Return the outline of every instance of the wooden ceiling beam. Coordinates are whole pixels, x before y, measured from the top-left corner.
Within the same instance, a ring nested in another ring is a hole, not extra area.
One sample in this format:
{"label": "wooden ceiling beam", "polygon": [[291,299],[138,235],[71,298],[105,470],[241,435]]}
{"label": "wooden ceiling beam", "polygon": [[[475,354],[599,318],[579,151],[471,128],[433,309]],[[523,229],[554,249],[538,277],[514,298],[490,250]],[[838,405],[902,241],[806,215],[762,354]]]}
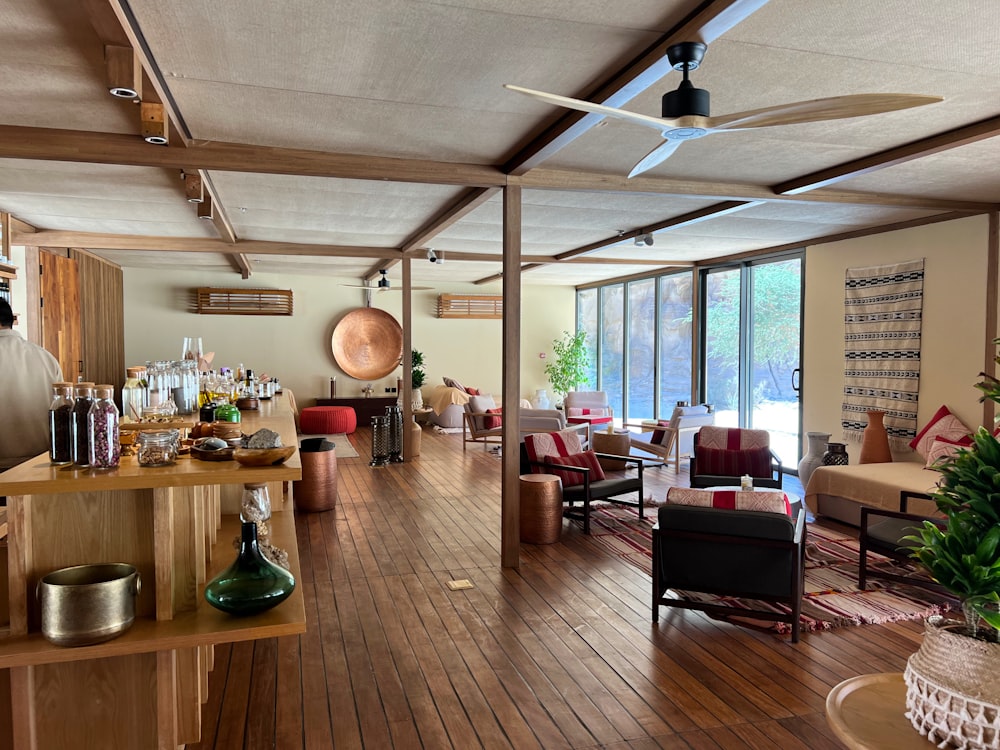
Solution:
{"label": "wooden ceiling beam", "polygon": [[894,148],[774,185],[773,192],[780,194],[797,194],[886,168],[1000,135],[1000,116],[983,120]]}
{"label": "wooden ceiling beam", "polygon": [[252,266],[248,257],[242,253],[236,254],[227,254],[226,256],[234,266],[236,271],[241,274],[241,278],[245,280],[250,278],[252,271]]}
{"label": "wooden ceiling beam", "polygon": [[[665,54],[668,46],[677,42],[696,41],[710,42],[728,30],[765,4],[769,0],[710,0],[701,4],[694,12],[652,44],[624,68],[612,74],[593,91],[585,91],[574,97],[612,107],[620,107],[665,77],[673,70]],[[540,134],[505,160],[504,172],[518,175],[536,167],[597,125],[605,116],[574,111],[564,112]]]}
{"label": "wooden ceiling beam", "polygon": [[198,141],[185,148],[153,148],[135,137],[127,135],[5,125],[0,125],[0,157],[26,159],[126,165],[178,169],[216,169],[245,173],[279,174],[479,187],[503,187],[507,177],[497,168],[492,166],[364,155],[340,154],[316,151],[207,141]]}
{"label": "wooden ceiling beam", "polygon": [[431,218],[402,244],[401,250],[403,253],[422,248],[433,238],[487,201],[499,192],[499,188],[473,188],[464,192],[461,196]]}

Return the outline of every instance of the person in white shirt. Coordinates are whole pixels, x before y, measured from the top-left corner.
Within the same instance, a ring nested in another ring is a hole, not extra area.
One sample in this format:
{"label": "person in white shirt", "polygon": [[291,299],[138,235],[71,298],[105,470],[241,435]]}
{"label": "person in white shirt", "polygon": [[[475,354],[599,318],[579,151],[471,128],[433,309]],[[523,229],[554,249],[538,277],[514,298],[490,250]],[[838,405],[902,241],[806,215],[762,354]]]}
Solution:
{"label": "person in white shirt", "polygon": [[52,383],[63,381],[61,367],[56,359],[45,349],[25,340],[20,333],[12,330],[14,315],[6,300],[0,299],[0,472],[48,450],[49,445],[48,426],[48,412],[52,397]]}

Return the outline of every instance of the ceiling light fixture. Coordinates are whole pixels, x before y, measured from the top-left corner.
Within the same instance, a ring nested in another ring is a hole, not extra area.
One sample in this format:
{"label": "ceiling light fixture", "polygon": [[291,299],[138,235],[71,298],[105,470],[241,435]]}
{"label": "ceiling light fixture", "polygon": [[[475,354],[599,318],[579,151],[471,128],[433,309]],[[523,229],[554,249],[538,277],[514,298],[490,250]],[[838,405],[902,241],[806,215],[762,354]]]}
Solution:
{"label": "ceiling light fixture", "polygon": [[132,48],[112,45],[105,45],[105,54],[108,91],[113,96],[120,98],[135,100],[141,98],[141,67]]}
{"label": "ceiling light fixture", "polygon": [[647,246],[652,246],[654,243],[654,239],[651,233],[641,234],[636,236],[634,240],[634,245],[640,247],[644,245]]}
{"label": "ceiling light fixture", "polygon": [[162,103],[143,102],[140,104],[141,134],[146,142],[155,145],[168,145],[168,128]]}
{"label": "ceiling light fixture", "polygon": [[427,252],[427,256],[428,260],[432,263],[437,263],[438,259],[433,248],[428,248]]}

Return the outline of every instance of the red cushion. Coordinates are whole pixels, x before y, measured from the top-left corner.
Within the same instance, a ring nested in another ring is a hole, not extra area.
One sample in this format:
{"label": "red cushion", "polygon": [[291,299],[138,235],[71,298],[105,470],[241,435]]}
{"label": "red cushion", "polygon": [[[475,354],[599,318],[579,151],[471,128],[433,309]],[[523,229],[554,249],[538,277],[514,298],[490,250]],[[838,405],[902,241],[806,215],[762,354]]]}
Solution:
{"label": "red cushion", "polygon": [[938,464],[950,461],[957,457],[959,449],[964,448],[969,449],[973,444],[973,437],[970,435],[957,440],[953,440],[940,436],[935,436],[932,441],[926,455],[925,468],[939,468]]}
{"label": "red cushion", "polygon": [[772,472],[771,467],[771,454],[769,448],[764,447],[735,450],[716,449],[699,446],[696,452],[696,467],[699,474],[722,476],[740,476],[747,474],[753,477],[770,477]]}
{"label": "red cushion", "polygon": [[942,405],[923,428],[919,431],[914,439],[908,444],[911,448],[926,458],[929,453],[935,437],[939,436],[952,440],[959,440],[972,432],[958,417],[954,415],[946,405]]}
{"label": "red cushion", "polygon": [[[606,479],[605,475],[594,451],[590,450],[567,456],[545,456],[542,460],[546,462],[563,466],[572,466],[590,469],[590,482]],[[584,484],[584,473],[574,471],[563,471],[544,466],[545,471],[559,476],[564,487]]]}
{"label": "red cushion", "polygon": [[502,425],[502,417],[498,415],[502,413],[502,408],[497,408],[493,409],[487,409],[485,413],[492,415],[496,415],[498,416],[488,416],[484,417],[484,425],[486,430],[497,428]]}
{"label": "red cushion", "polygon": [[481,391],[480,390],[475,388],[468,387],[466,388],[466,392],[467,394],[476,396],[481,395]]}
{"label": "red cushion", "polygon": [[[655,429],[651,438],[651,444],[663,445],[667,430]],[[659,426],[668,427],[670,424],[670,420],[658,420],[657,423]]]}

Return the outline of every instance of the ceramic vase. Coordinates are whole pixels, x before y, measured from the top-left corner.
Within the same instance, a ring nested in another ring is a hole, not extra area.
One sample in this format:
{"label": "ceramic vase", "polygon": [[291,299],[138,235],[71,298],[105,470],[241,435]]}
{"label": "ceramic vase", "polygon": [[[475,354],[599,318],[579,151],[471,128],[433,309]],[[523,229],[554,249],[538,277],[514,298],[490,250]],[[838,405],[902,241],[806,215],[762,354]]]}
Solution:
{"label": "ceramic vase", "polygon": [[413,388],[412,391],[412,409],[417,410],[423,408],[423,404],[422,391],[418,388]]}
{"label": "ceramic vase", "polygon": [[807,448],[807,453],[803,456],[798,465],[798,475],[803,488],[807,486],[810,477],[815,469],[823,463],[823,455],[830,437],[830,433],[814,432],[807,432],[808,445]]}
{"label": "ceramic vase", "polygon": [[545,389],[536,390],[534,398],[531,401],[533,409],[550,409],[550,402]]}
{"label": "ceramic vase", "polygon": [[241,526],[241,541],[239,553],[235,561],[208,584],[205,589],[205,597],[209,604],[218,609],[233,615],[253,615],[270,609],[287,599],[294,590],[296,583],[291,573],[266,559],[260,551],[257,542],[257,525],[253,522],[243,522]]}
{"label": "ceramic vase", "polygon": [[849,456],[846,449],[846,443],[831,442],[826,444],[826,449],[823,455],[822,461],[822,465],[827,466],[845,466],[849,464]]}
{"label": "ceramic vase", "polygon": [[887,432],[883,422],[885,412],[878,410],[868,410],[868,424],[864,430],[859,460],[859,464],[892,462],[891,450],[889,445]]}

